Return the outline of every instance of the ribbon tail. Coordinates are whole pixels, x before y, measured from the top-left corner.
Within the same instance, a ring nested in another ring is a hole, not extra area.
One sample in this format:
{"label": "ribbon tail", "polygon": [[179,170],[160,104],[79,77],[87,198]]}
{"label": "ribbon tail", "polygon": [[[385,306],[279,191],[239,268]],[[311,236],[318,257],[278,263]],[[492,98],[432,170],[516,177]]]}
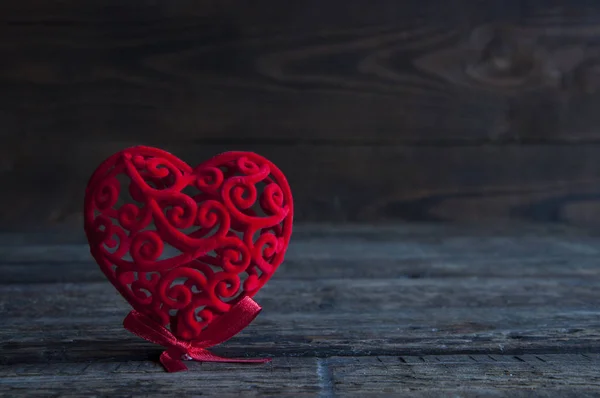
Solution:
{"label": "ribbon tail", "polygon": [[216,355],[209,351],[204,349],[195,349],[190,355],[191,359],[202,362],[211,362],[234,363],[267,363],[271,361],[271,358],[227,358]]}
{"label": "ribbon tail", "polygon": [[[216,355],[206,350],[190,355],[190,359],[200,362],[209,362],[232,363],[266,363],[271,362],[271,358],[260,358],[256,359],[238,358],[227,358]],[[184,363],[184,361],[178,358],[176,353],[173,353],[167,350],[160,355],[160,361],[167,372],[179,372],[188,370],[188,367]]]}
{"label": "ribbon tail", "polygon": [[173,353],[166,349],[160,356],[160,361],[164,368],[169,372],[174,372],[185,371],[188,369],[182,360],[178,358],[173,356]]}

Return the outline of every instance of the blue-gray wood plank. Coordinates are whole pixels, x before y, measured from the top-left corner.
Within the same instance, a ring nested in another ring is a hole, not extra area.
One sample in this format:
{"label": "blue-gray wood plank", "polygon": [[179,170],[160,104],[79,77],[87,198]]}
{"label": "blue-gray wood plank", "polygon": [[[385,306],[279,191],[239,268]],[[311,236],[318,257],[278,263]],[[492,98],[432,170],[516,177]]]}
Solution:
{"label": "blue-gray wood plank", "polygon": [[600,396],[600,292],[600,237],[593,231],[565,227],[521,225],[482,228],[472,226],[409,224],[400,226],[297,226],[285,264],[256,298],[264,309],[255,322],[233,339],[213,350],[227,356],[271,356],[275,361],[267,365],[203,364],[191,363],[189,373],[165,374],[156,361],[162,349],[135,337],[122,328],[121,323],[130,308],[100,273],[80,235],[3,234],[0,244],[0,396],[167,395],[215,395],[338,396],[369,394],[424,396]]}

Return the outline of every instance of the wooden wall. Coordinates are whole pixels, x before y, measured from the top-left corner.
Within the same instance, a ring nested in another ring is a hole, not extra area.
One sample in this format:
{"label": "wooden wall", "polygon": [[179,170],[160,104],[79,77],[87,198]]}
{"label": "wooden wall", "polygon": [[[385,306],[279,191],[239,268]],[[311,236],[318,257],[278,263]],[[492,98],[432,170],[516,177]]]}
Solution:
{"label": "wooden wall", "polygon": [[84,184],[96,165],[112,152],[134,144],[158,145],[193,163],[225,149],[254,150],[272,159],[287,173],[295,195],[298,221],[466,221],[485,222],[515,220],[600,225],[600,3],[596,0],[545,1],[491,0],[256,0],[247,2],[227,0],[18,0],[0,2],[0,227],[69,225],[80,227]]}

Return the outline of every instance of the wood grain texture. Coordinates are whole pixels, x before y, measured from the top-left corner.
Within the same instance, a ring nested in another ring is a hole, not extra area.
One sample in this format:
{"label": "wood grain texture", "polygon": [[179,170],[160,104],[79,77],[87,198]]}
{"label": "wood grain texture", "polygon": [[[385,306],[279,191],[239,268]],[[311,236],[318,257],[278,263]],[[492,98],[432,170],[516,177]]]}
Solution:
{"label": "wood grain texture", "polygon": [[30,0],[0,6],[1,35],[12,38],[0,44],[3,65],[0,76],[2,136],[37,139],[47,135],[65,143],[83,133],[88,140],[145,140],[151,142],[191,140],[230,142],[248,141],[340,143],[505,142],[580,142],[597,141],[599,94],[597,24],[600,19],[600,5],[586,0],[571,1],[568,7],[518,0],[483,2],[464,0],[448,3],[437,0],[373,1],[367,7],[359,0],[323,3],[317,0],[285,2],[263,0],[244,5],[229,1],[174,1],[166,5],[140,0],[126,4],[118,1],[48,2]]}
{"label": "wood grain texture", "polygon": [[[561,222],[584,226],[594,226],[600,224],[600,146],[533,146],[469,147],[352,147],[244,145],[237,146],[168,144],[165,148],[193,165],[224,151],[234,149],[254,151],[272,160],[287,175],[295,201],[295,220],[299,222],[434,221],[487,222],[506,221]],[[22,144],[19,150],[9,145],[0,148],[6,168],[1,174],[10,190],[5,190],[0,198],[0,224],[5,230],[40,228],[60,225],[81,228],[84,190],[88,179],[96,167],[109,155],[135,143],[92,144],[49,142],[39,142],[34,145]]]}
{"label": "wood grain texture", "polygon": [[169,374],[157,363],[128,361],[123,363],[70,363],[43,365],[25,365],[10,367],[0,367],[0,395],[5,396],[33,396],[37,397],[58,396],[76,397],[83,396],[230,396],[317,396],[319,391],[318,377],[314,358],[279,358],[271,364],[245,366],[225,364],[190,363],[189,372]]}
{"label": "wood grain texture", "polygon": [[[406,226],[395,228],[299,228],[297,238],[292,241],[287,261],[256,298],[265,310],[251,328],[221,348],[234,355],[256,354],[318,356],[378,353],[384,355],[415,353],[534,352],[587,349],[592,351],[600,349],[597,326],[599,321],[597,287],[600,276],[597,265],[598,237],[572,229],[554,229],[551,233],[539,227],[486,230],[475,228]],[[0,279],[7,278],[0,287],[0,301],[5,325],[14,325],[1,334],[5,339],[14,336],[13,327],[19,327],[19,338],[2,346],[6,361],[43,361],[51,358],[74,361],[93,354],[97,358],[130,358],[129,344],[146,347],[137,359],[142,359],[152,347],[121,329],[121,322],[129,308],[99,272],[83,245],[11,245],[0,247]],[[58,341],[52,345],[38,343],[42,334]],[[76,280],[83,275],[87,281]],[[94,331],[101,324],[101,332]]]}
{"label": "wood grain texture", "polygon": [[479,397],[483,396],[506,397],[597,397],[600,393],[600,378],[597,372],[599,363],[598,355],[534,355],[512,356],[487,355],[400,357],[334,358],[323,360],[323,367],[327,367],[332,376],[333,392],[343,396],[363,396],[373,394],[406,394],[417,397]]}
{"label": "wood grain texture", "polygon": [[[302,279],[385,278],[390,276],[407,279],[442,278],[561,278],[596,277],[600,275],[597,258],[600,254],[600,239],[593,231],[563,226],[507,225],[484,228],[452,224],[408,224],[401,226],[373,227],[368,225],[340,226],[296,226],[284,263],[276,274],[279,279]],[[81,232],[69,232],[64,238],[60,233],[16,234],[0,234],[0,284],[75,282],[101,282],[106,279],[89,253],[89,249]],[[170,256],[175,252],[167,247],[164,256]],[[57,266],[61,272],[47,272]],[[366,267],[364,263],[377,265]]]}
{"label": "wood grain texture", "polygon": [[27,235],[0,235],[0,396],[150,395],[189,395],[361,396],[368,395],[434,397],[442,396],[487,397],[588,397],[600,395],[600,380],[596,373],[600,356],[600,300],[597,291],[600,276],[596,262],[600,237],[592,231],[564,226],[496,226],[485,229],[472,226],[408,225],[380,227],[308,226],[298,228],[288,260],[255,298],[264,310],[250,326],[229,341],[211,350],[228,357],[272,357],[273,364],[256,366],[190,363],[190,373],[166,374],[156,363],[162,349],[123,330],[122,321],[130,308],[96,269],[84,245],[74,240],[68,245],[51,242],[40,234],[27,240]]}
{"label": "wood grain texture", "polygon": [[101,159],[131,143],[164,146],[192,162],[231,148],[255,150],[275,160],[290,177],[298,203],[297,220],[334,222],[396,220],[487,222],[501,220],[547,221],[600,226],[598,191],[599,56],[598,29],[600,5],[586,0],[573,0],[568,6],[520,0],[482,2],[463,0],[450,3],[438,0],[372,1],[367,8],[358,0],[322,2],[315,0],[285,2],[262,0],[243,5],[230,1],[173,1],[166,5],[139,0],[125,4],[115,0],[43,2],[30,0],[0,4],[0,35],[11,39],[0,41],[0,176],[6,186],[0,202],[0,228],[9,229],[65,224],[80,226],[81,198],[86,179]]}
{"label": "wood grain texture", "polygon": [[[255,297],[265,311],[250,327],[230,341],[216,348],[215,352],[231,356],[263,356],[400,355],[491,353],[590,352],[600,352],[600,316],[596,289],[598,282],[592,279],[517,282],[510,280],[449,279],[422,281],[389,279],[364,281],[330,280],[322,283],[275,279]],[[121,327],[129,307],[108,283],[93,284],[39,285],[31,286],[17,285],[0,287],[0,300],[4,327],[0,332],[3,363],[12,364],[26,362],[147,359],[157,358],[160,349],[131,335]]]}
{"label": "wood grain texture", "polygon": [[454,355],[381,357],[334,357],[325,359],[291,358],[276,358],[271,364],[264,366],[244,366],[224,364],[189,363],[190,373],[165,374],[160,365],[150,362],[37,364],[10,366],[0,366],[0,393],[8,395],[46,396],[51,395],[69,396],[118,394],[124,391],[135,391],[135,395],[168,396],[175,394],[233,396],[317,396],[321,397],[379,395],[391,396],[436,397],[456,396],[465,397],[594,397],[600,395],[600,381],[596,371],[599,359],[597,354],[542,354],[514,356],[498,355]]}

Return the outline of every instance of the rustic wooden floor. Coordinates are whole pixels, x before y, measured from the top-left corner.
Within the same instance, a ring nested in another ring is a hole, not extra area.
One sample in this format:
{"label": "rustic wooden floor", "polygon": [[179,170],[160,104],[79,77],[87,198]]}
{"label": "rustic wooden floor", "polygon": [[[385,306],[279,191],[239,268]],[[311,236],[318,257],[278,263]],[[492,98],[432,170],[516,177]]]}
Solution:
{"label": "rustic wooden floor", "polygon": [[121,323],[129,308],[95,266],[80,238],[57,234],[3,235],[0,239],[0,396],[215,395],[339,396],[373,394],[412,396],[549,396],[572,397],[600,396],[600,234],[565,227],[515,226],[490,227],[407,225],[392,227],[297,227],[286,262],[266,287],[256,296],[264,311],[245,331],[213,351],[228,356],[269,356],[275,358],[269,365],[250,365],[189,363],[190,372],[166,374],[156,361],[161,349],[123,330]]}

